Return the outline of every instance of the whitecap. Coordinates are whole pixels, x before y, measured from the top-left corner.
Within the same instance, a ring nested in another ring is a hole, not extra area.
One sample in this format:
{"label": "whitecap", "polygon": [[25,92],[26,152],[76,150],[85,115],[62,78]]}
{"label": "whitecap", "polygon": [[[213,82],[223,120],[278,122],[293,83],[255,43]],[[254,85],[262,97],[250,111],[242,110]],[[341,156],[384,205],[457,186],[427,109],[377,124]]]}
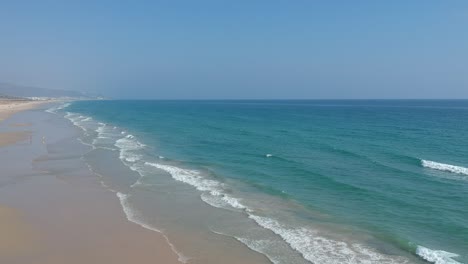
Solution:
{"label": "whitecap", "polygon": [[145,164],[162,170],[168,172],[172,177],[174,179],[178,181],[186,183],[193,186],[200,191],[204,191],[213,192],[213,194],[219,194],[219,192],[221,187],[221,183],[217,181],[212,180],[203,178],[198,171],[179,168],[174,166],[164,165],[156,163],[145,162]]}
{"label": "whitecap", "polygon": [[433,250],[422,246],[418,246],[416,250],[416,254],[425,260],[432,263],[439,264],[461,264],[461,263],[451,258],[455,257],[458,257],[459,255],[449,252],[441,250]]}
{"label": "whitecap", "polygon": [[433,169],[443,171],[460,174],[468,176],[468,168],[463,167],[459,166],[441,163],[427,160],[421,160],[421,165],[424,167]]}

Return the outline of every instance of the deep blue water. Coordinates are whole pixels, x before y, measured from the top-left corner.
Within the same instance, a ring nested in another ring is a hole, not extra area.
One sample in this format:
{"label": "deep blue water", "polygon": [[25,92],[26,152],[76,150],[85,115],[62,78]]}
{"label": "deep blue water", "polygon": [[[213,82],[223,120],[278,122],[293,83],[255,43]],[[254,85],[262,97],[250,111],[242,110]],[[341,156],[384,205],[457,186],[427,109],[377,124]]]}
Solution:
{"label": "deep blue water", "polygon": [[[232,195],[241,206],[234,204],[234,208],[244,211],[261,226],[272,230],[310,261],[317,256],[306,252],[310,245],[295,244],[291,236],[300,238],[309,234],[284,233],[295,229],[290,225],[312,224],[342,228],[359,237],[363,234],[373,238],[367,241],[368,246],[375,246],[383,255],[388,246],[393,255],[397,250],[437,263],[468,263],[468,100],[349,100],[333,101],[321,100],[317,101],[75,101],[63,111],[80,114],[76,122],[82,122],[88,116],[100,122],[123,129],[144,144],[144,154],[154,160],[160,159],[159,168],[185,178],[184,172],[174,171],[174,162],[187,169],[209,172],[209,178],[228,185]],[[255,197],[255,192],[287,205],[262,204],[264,213],[258,216],[248,210],[250,197]],[[278,227],[282,220],[275,222],[260,222],[267,218],[274,219],[274,213],[266,214],[271,206],[271,212],[280,211],[282,216],[290,214],[297,222],[283,223],[290,228]],[[189,181],[203,193],[211,190]]]}

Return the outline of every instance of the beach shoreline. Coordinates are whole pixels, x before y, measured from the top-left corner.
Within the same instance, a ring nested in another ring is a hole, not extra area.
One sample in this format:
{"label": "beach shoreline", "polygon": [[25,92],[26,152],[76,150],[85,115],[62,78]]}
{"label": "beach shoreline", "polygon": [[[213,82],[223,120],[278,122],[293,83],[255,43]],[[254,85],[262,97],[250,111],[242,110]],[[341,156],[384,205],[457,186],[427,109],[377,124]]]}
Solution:
{"label": "beach shoreline", "polygon": [[[53,101],[40,101],[18,100],[0,100],[0,123],[11,116],[18,112],[24,111],[30,109],[32,109],[46,103],[50,103]],[[23,129],[18,129],[17,131],[5,132],[0,132],[0,147],[9,145],[26,139],[30,136],[30,132]],[[10,126],[23,127],[27,127],[29,124],[13,124]]]}
{"label": "beach shoreline", "polygon": [[[455,248],[448,251],[433,250],[433,248],[446,248],[421,241],[406,239],[404,243],[395,244],[358,225],[354,226],[319,210],[311,210],[292,199],[284,199],[283,194],[262,193],[257,187],[225,177],[216,168],[209,168],[212,163],[196,164],[183,154],[171,152],[171,149],[159,144],[157,136],[164,136],[167,131],[146,129],[145,126],[162,126],[165,117],[149,105],[156,114],[151,120],[146,118],[133,124],[106,117],[107,115],[93,110],[94,107],[120,118],[130,113],[139,121],[129,102],[63,102],[21,112],[0,123],[0,133],[27,133],[19,137],[21,139],[0,148],[2,177],[0,177],[0,227],[17,234],[9,235],[0,243],[0,263],[186,263],[188,264],[336,263],[354,258],[358,262],[365,259],[368,263],[425,263],[424,261],[434,262],[436,258],[443,258],[445,263],[459,263],[450,258],[461,252]],[[263,161],[265,168],[279,165],[277,169],[284,167],[281,159],[287,155],[278,151],[261,151],[260,153],[273,153],[255,158],[252,155],[245,157],[245,166],[248,166],[248,160]],[[426,168],[457,171],[465,168],[425,160],[407,159],[405,165],[414,167],[414,170],[426,170]],[[179,146],[185,142],[181,137],[174,141]],[[14,243],[7,238],[13,236],[18,239]],[[180,118],[181,126],[185,128],[184,118]],[[135,103],[135,107],[143,107],[141,102]],[[197,152],[200,156],[210,152]],[[119,110],[112,108],[112,104],[117,105]],[[8,254],[1,253],[2,246]],[[210,155],[209,160],[217,159]],[[198,131],[191,131],[194,136]]]}
{"label": "beach shoreline", "polygon": [[[123,263],[180,263],[180,258],[162,234],[144,229],[136,224],[128,221],[115,194],[103,188],[95,175],[83,163],[79,155],[83,146],[76,141],[76,128],[69,124],[64,118],[45,112],[43,104],[51,102],[12,101],[8,102],[2,101],[0,105],[0,150],[0,162],[2,169],[0,180],[0,230],[3,234],[0,238],[0,263],[7,263]],[[68,146],[57,151],[63,145]]]}
{"label": "beach shoreline", "polygon": [[20,100],[4,100],[0,99],[0,121],[2,121],[6,119],[10,116],[18,112],[34,108],[39,106],[40,105],[50,103],[55,101],[49,100],[42,101]]}

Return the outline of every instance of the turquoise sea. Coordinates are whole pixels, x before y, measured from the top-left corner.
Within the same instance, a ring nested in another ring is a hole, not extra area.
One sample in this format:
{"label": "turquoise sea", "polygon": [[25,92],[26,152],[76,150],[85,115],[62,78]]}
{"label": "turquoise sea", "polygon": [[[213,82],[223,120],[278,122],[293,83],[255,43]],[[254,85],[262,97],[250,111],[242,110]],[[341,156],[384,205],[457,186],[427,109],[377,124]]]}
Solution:
{"label": "turquoise sea", "polygon": [[[180,254],[180,259],[188,263],[209,246],[211,235],[236,239],[251,250],[262,253],[273,263],[468,263],[468,100],[367,100],[213,101],[75,101],[55,107],[47,111],[64,116],[82,130],[79,140],[90,148],[84,158],[105,186],[116,193],[129,220],[148,228],[163,232]],[[180,238],[186,233],[201,238],[202,243],[189,243]]]}

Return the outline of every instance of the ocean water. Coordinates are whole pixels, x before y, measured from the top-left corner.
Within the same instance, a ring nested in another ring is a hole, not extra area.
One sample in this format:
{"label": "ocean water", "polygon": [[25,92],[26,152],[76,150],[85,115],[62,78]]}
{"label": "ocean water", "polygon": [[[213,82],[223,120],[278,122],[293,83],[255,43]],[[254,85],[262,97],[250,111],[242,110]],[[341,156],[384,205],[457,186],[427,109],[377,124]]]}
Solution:
{"label": "ocean water", "polygon": [[282,263],[468,263],[468,100],[353,100],[321,101],[80,101],[57,105],[47,111],[66,117],[83,132],[79,140],[90,148],[83,157],[105,187],[115,192],[129,220],[155,231],[164,233],[182,261],[188,263],[209,263],[207,255],[230,252],[219,239],[233,240],[246,250],[263,254],[267,262]]}

